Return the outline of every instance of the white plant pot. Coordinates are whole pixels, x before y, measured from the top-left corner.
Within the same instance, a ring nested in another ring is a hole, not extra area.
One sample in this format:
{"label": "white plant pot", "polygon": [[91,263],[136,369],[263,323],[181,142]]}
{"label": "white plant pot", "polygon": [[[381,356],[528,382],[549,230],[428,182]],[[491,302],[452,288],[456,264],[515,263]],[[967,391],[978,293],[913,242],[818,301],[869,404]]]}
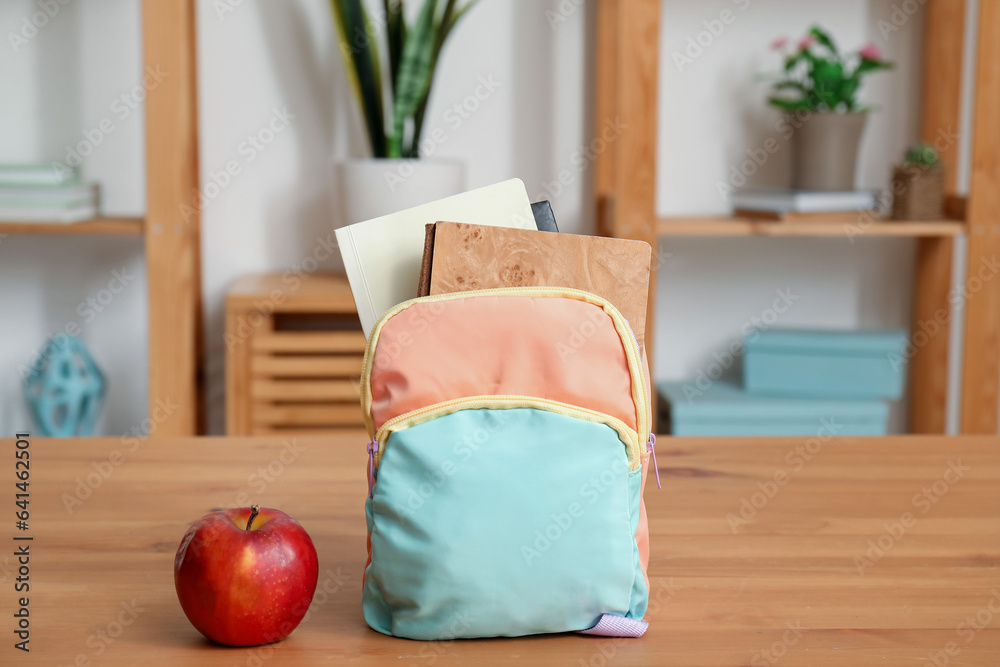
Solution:
{"label": "white plant pot", "polygon": [[465,190],[465,173],[464,164],[458,160],[436,159],[369,159],[344,160],[337,165],[340,200],[345,224],[352,224],[399,211],[460,193]]}

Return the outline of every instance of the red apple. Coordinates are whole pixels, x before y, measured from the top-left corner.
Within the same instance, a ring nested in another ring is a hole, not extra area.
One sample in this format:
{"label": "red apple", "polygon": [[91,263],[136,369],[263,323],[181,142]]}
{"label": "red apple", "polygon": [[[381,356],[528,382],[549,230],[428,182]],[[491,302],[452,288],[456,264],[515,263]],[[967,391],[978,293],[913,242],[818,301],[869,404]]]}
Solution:
{"label": "red apple", "polygon": [[175,586],[182,609],[195,628],[212,641],[231,646],[249,646],[281,641],[294,630],[305,615],[312,600],[318,580],[318,559],[312,540],[300,524],[284,512],[255,505],[251,508],[230,509],[207,514],[190,526],[181,542],[174,561]]}

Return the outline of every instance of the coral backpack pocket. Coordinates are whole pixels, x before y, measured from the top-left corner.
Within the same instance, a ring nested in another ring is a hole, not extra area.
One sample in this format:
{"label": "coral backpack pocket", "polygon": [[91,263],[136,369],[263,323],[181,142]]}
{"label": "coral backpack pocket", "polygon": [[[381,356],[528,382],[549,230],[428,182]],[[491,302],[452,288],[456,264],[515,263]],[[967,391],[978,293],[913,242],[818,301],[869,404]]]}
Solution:
{"label": "coral backpack pocket", "polygon": [[588,292],[549,288],[513,288],[424,297],[403,303],[386,313],[372,331],[365,357],[360,398],[369,432],[368,562],[364,574],[363,611],[367,624],[381,633],[424,640],[580,631],[595,634],[640,636],[648,600],[648,535],[642,495],[652,445],[648,383],[640,351],[625,320],[611,304]]}

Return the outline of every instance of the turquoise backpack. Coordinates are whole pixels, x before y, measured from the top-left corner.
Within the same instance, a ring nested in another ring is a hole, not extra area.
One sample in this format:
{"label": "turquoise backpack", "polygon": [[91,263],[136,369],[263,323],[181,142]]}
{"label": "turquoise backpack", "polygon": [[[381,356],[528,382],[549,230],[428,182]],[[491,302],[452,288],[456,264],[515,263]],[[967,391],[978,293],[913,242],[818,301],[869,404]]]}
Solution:
{"label": "turquoise backpack", "polygon": [[369,493],[365,507],[369,538],[363,590],[363,611],[366,622],[380,633],[424,640],[569,632],[638,637],[646,630],[648,537],[642,493],[653,447],[648,378],[643,355],[626,321],[609,302],[584,291],[548,288],[513,288],[424,297],[400,304],[385,314],[372,331],[365,355],[361,386],[362,404],[369,433]]}

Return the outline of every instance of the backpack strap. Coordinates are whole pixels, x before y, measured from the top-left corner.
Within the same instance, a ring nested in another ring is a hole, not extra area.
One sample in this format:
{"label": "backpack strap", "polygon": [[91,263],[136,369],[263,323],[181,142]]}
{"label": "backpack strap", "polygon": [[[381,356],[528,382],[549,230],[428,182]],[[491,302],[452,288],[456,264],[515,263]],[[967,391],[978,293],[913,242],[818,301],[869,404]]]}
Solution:
{"label": "backpack strap", "polygon": [[596,625],[586,630],[579,631],[580,634],[585,634],[612,637],[626,637],[637,638],[642,636],[648,627],[648,622],[611,614],[603,614]]}

